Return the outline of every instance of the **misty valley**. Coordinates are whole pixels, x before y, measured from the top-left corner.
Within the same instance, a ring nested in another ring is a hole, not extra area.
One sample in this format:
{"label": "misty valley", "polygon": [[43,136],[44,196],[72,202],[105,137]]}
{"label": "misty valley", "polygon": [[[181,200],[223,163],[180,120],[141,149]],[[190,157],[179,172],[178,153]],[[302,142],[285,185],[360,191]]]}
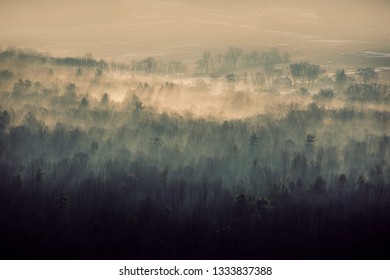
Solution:
{"label": "misty valley", "polygon": [[58,57],[32,50],[11,47],[0,51],[0,253],[2,259],[384,259],[390,258],[390,92],[389,57],[381,53],[368,53],[364,56],[356,55],[329,63],[294,58],[287,49],[273,47],[256,50],[227,47],[219,53],[204,51],[193,61],[165,60],[149,56],[126,64],[97,59],[90,54],[80,57]]}

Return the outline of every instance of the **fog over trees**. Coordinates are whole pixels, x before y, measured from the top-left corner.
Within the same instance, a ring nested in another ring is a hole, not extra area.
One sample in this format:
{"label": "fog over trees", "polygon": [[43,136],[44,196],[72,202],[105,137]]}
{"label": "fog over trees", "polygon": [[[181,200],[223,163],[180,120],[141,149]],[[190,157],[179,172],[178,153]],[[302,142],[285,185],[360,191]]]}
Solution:
{"label": "fog over trees", "polygon": [[388,2],[379,0],[314,2],[305,0],[245,1],[216,0],[146,1],[73,1],[3,1],[0,5],[0,194],[0,254],[2,259],[388,259],[390,250],[390,71]]}
{"label": "fog over trees", "polygon": [[[390,159],[389,144],[390,113],[387,108],[390,98],[388,87],[372,67],[359,67],[353,75],[340,68],[332,75],[318,64],[284,59],[279,50],[246,51],[230,46],[222,57],[227,57],[218,69],[214,63],[218,55],[205,50],[192,68],[178,61],[184,71],[168,70],[173,62],[159,61],[151,57],[128,64],[118,64],[96,59],[90,54],[80,58],[58,58],[30,50],[10,48],[1,52],[0,139],[0,171],[2,257],[10,258],[298,258],[385,258],[388,252]],[[119,90],[127,90],[121,101],[111,93]],[[361,77],[365,71],[377,79],[374,83]],[[201,109],[211,102],[213,112],[205,115]],[[266,73],[266,63],[273,63],[272,75]],[[259,57],[253,64],[248,57]],[[281,76],[291,83],[280,83]],[[184,104],[182,112],[178,107]]]}

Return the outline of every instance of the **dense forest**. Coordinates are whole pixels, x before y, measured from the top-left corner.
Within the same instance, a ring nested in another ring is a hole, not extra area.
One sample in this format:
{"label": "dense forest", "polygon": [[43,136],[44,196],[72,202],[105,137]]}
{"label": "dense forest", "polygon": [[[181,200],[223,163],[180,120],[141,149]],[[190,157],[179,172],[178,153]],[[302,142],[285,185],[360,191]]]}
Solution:
{"label": "dense forest", "polygon": [[[348,71],[341,67],[334,70],[304,61],[297,61],[276,49],[247,52],[233,46],[222,55],[213,55],[206,50],[193,65],[178,61],[160,62],[151,57],[128,64],[117,64],[95,59],[89,54],[82,58],[57,58],[33,51],[10,48],[0,53],[0,257],[6,259],[157,259],[388,259],[390,250],[390,89],[381,73],[369,65]],[[210,106],[208,113],[198,109]],[[175,110],[175,104],[182,104],[182,109]]]}

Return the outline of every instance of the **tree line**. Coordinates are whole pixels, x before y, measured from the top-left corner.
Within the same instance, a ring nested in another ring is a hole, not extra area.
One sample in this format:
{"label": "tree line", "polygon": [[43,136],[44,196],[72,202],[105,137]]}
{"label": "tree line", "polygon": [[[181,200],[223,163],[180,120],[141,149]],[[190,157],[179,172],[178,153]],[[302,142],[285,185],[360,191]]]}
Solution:
{"label": "tree line", "polygon": [[[97,258],[101,259],[136,258],[256,258],[320,258],[388,258],[389,207],[390,189],[389,111],[350,105],[337,108],[330,107],[331,99],[338,97],[325,89],[308,104],[295,103],[281,104],[277,113],[263,113],[243,119],[219,120],[158,112],[143,102],[151,91],[151,85],[143,83],[135,92],[131,91],[122,102],[114,102],[107,91],[96,98],[83,94],[74,83],[54,84],[19,78],[7,90],[2,89],[0,95],[0,231],[1,257],[6,258]],[[166,84],[164,91],[181,90],[176,85]]]}
{"label": "tree line", "polygon": [[289,61],[289,54],[286,52],[282,55],[278,48],[272,48],[266,52],[260,52],[256,50],[246,53],[241,48],[235,47],[231,47],[223,54],[212,55],[210,51],[204,51],[201,58],[196,61],[196,72],[202,75],[205,74],[214,74],[225,73],[230,71],[234,71],[242,69],[258,67],[265,67],[266,73],[274,71],[274,65],[280,63]]}

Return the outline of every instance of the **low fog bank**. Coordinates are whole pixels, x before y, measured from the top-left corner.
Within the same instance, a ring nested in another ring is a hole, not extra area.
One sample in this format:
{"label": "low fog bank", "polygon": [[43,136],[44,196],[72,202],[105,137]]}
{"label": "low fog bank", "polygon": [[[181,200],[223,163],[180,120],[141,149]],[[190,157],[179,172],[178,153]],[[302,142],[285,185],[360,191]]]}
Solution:
{"label": "low fog bank", "polygon": [[390,224],[390,93],[383,70],[364,65],[343,69],[297,60],[274,49],[248,53],[232,47],[223,54],[224,62],[218,63],[217,55],[204,52],[193,68],[187,68],[177,61],[166,62],[149,58],[134,61],[130,66],[95,59],[91,56],[59,58],[31,51],[10,48],[0,53],[0,231],[1,258],[8,259],[266,259],[388,259],[390,250],[389,238]]}
{"label": "low fog bank", "polygon": [[326,104],[327,108],[337,108],[345,106],[352,101],[366,101],[363,106],[368,107],[385,108],[388,101],[386,84],[390,81],[389,67],[390,61],[386,53],[369,52],[347,56],[340,55],[336,62],[327,61],[324,65],[301,61],[294,57],[287,51],[282,52],[277,48],[271,48],[265,51],[252,50],[248,51],[235,47],[228,48],[221,53],[204,52],[197,60],[188,63],[178,60],[160,60],[151,56],[138,60],[132,60],[131,64],[116,63],[94,58],[90,53],[80,57],[56,57],[29,49],[18,49],[11,47],[0,53],[1,64],[1,86],[3,91],[14,92],[20,84],[29,83],[28,93],[37,93],[51,90],[60,95],[65,93],[67,87],[71,84],[76,98],[82,97],[98,101],[106,92],[113,101],[120,102],[136,94],[144,104],[159,113],[167,112],[198,117],[212,117],[220,120],[250,117],[259,114],[274,113],[287,104],[294,103],[306,105],[313,101]]}

